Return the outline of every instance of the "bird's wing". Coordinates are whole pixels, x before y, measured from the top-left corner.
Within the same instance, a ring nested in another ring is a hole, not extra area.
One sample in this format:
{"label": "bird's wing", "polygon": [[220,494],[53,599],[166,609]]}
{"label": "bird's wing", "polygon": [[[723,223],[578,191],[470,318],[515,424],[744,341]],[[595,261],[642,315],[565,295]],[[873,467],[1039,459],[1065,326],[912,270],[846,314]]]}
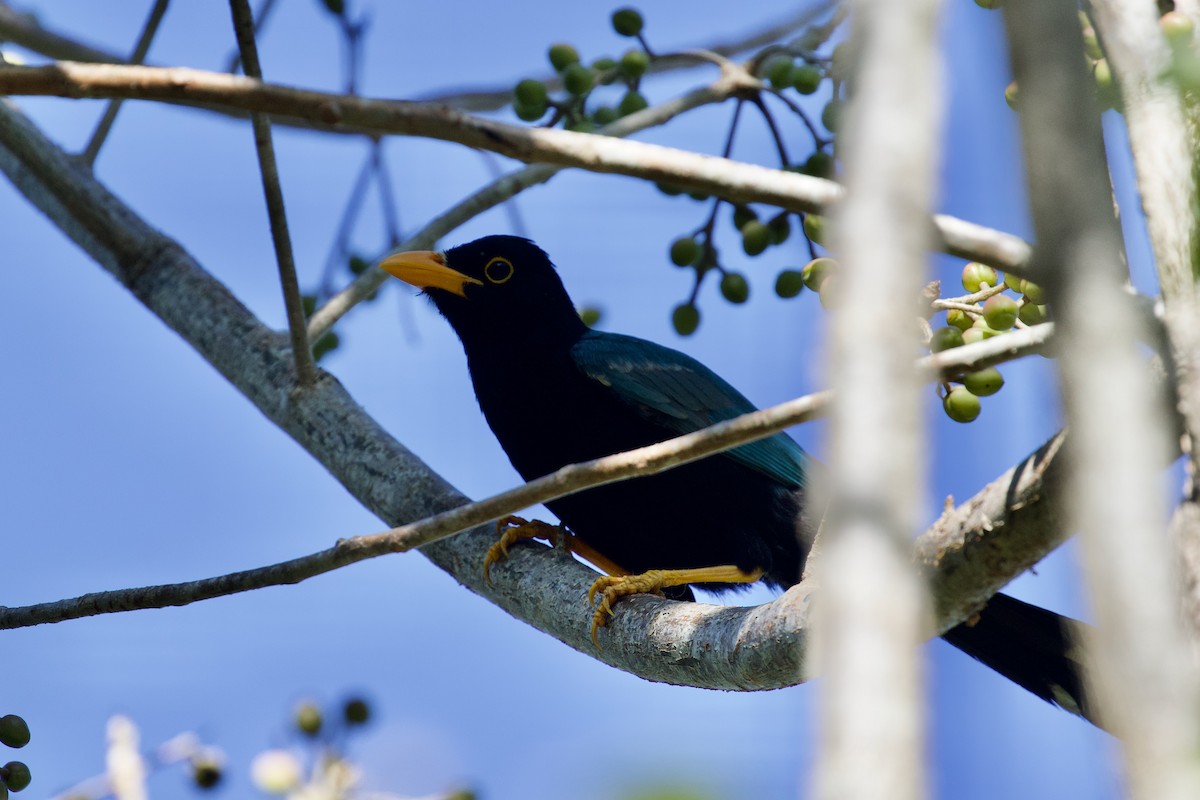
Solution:
{"label": "bird's wing", "polygon": [[[609,333],[589,332],[572,348],[573,361],[583,373],[609,390],[622,401],[632,407],[644,418],[679,436],[755,410],[755,406],[722,378],[696,360],[677,351],[638,338]],[[728,450],[725,455],[785,485],[798,488],[804,485],[807,456],[801,447],[786,434],[782,433]]]}

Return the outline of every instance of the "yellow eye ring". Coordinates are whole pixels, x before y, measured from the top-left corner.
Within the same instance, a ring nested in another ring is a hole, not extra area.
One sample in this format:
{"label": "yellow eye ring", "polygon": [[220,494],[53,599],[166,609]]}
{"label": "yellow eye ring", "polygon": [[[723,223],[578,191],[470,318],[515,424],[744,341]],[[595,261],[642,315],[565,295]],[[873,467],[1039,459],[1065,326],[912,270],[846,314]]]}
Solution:
{"label": "yellow eye ring", "polygon": [[508,281],[513,276],[515,269],[512,263],[504,257],[494,257],[485,265],[484,274],[491,283],[496,284],[502,284]]}

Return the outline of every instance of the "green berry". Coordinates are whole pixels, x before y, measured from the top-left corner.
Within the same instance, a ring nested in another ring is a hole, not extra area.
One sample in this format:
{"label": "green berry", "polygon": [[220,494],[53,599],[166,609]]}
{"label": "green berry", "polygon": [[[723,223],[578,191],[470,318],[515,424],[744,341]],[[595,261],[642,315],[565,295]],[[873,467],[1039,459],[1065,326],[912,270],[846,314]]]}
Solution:
{"label": "green berry", "polygon": [[537,106],[545,106],[548,98],[546,86],[540,81],[533,79],[524,79],[519,82],[514,89],[514,102],[530,107]]}
{"label": "green berry", "polygon": [[1008,106],[1014,111],[1018,110],[1018,86],[1015,80],[1005,88],[1004,95],[1005,100]]}
{"label": "green berry", "polygon": [[593,120],[585,117],[581,118],[577,117],[569,120],[564,127],[566,130],[583,133],[592,133],[596,131],[597,127]]}
{"label": "green berry", "polygon": [[996,270],[989,266],[978,262],[970,262],[964,266],[961,276],[962,285],[965,290],[972,294],[980,291],[985,284],[989,287],[997,287],[1000,277]]}
{"label": "green berry", "polygon": [[777,277],[775,285],[775,291],[778,296],[785,299],[797,296],[802,290],[805,284],[802,271],[798,270],[787,269],[780,272]]}
{"label": "green berry", "polygon": [[1160,27],[1170,45],[1177,48],[1185,46],[1191,42],[1193,35],[1194,28],[1192,20],[1187,16],[1178,11],[1173,10],[1162,15],[1159,19]]}
{"label": "green berry", "polygon": [[1000,372],[994,366],[965,375],[963,379],[963,384],[967,390],[977,397],[989,396],[994,394],[1000,390],[1004,384],[1004,380]]}
{"label": "green berry", "polygon": [[1045,303],[1045,298],[1044,291],[1041,286],[1025,279],[1022,285],[1022,291],[1024,295],[1030,302],[1040,305]]}
{"label": "green berry", "polygon": [[579,308],[578,313],[581,321],[589,328],[594,327],[598,324],[602,316],[601,310],[595,307],[589,306]]}
{"label": "green berry", "polygon": [[302,304],[302,310],[305,317],[309,317],[316,311],[317,300],[316,296],[312,294],[303,294],[301,298]]}
{"label": "green berry", "polygon": [[976,4],[981,8],[990,10],[998,8],[1003,4],[1003,0],[975,0]]}
{"label": "green berry", "polygon": [[518,118],[527,122],[534,122],[540,120],[545,114],[548,107],[546,104],[536,105],[528,105],[518,102],[514,104],[514,111]]}
{"label": "green berry", "polygon": [[635,37],[643,30],[644,22],[642,14],[636,9],[629,7],[617,9],[612,15],[612,25],[616,33],[621,36],[628,37]]}
{"label": "green berry", "polygon": [[1012,298],[1003,294],[999,294],[988,299],[983,306],[983,318],[988,327],[996,331],[1003,331],[1012,328],[1018,318],[1019,310],[1017,302]]}
{"label": "green berry", "polygon": [[1018,317],[1023,324],[1031,326],[1040,324],[1048,320],[1048,316],[1046,306],[1033,303],[1027,298],[1021,305]]}
{"label": "green berry", "polygon": [[761,254],[770,245],[771,233],[768,226],[757,220],[751,220],[741,227],[743,249],[747,255],[754,256]]}
{"label": "green berry", "polygon": [[790,69],[789,82],[800,94],[810,95],[816,92],[823,78],[821,71],[815,66],[808,64],[799,64]]}
{"label": "green berry", "polygon": [[672,313],[672,323],[677,333],[682,336],[688,336],[695,332],[698,327],[700,320],[699,312],[695,305],[688,303],[684,303],[677,306]]}
{"label": "green berry", "polygon": [[702,253],[702,247],[692,236],[684,236],[674,240],[670,246],[670,260],[678,267],[691,267],[698,262]]}
{"label": "green berry", "polygon": [[581,96],[590,91],[594,84],[594,76],[590,69],[578,63],[574,63],[567,66],[562,72],[563,84],[567,91],[574,96]]}
{"label": "green berry", "polygon": [[329,331],[315,342],[312,349],[314,360],[318,362],[331,352],[337,349],[340,344],[340,337],[335,331]]}
{"label": "green berry", "polygon": [[618,111],[621,116],[627,116],[648,107],[648,102],[644,96],[638,92],[630,90],[625,93],[618,106]]}
{"label": "green berry", "polygon": [[979,336],[984,339],[988,339],[1001,334],[1002,331],[990,327],[984,318],[981,317],[974,322],[971,330],[978,331]]}
{"label": "green berry", "polygon": [[825,244],[825,221],[823,217],[815,214],[809,213],[804,216],[803,229],[806,236],[813,242],[817,244]]}
{"label": "green berry", "polygon": [[1082,36],[1085,54],[1093,60],[1098,60],[1105,57],[1094,28],[1087,20],[1086,14],[1081,12],[1080,15],[1083,23]]}
{"label": "green berry", "polygon": [[21,792],[31,784],[31,774],[27,765],[22,762],[16,761],[10,761],[0,768],[0,772],[3,776],[3,784],[14,792]]}
{"label": "green berry", "polygon": [[823,126],[832,133],[838,132],[840,125],[842,113],[842,102],[835,97],[827,103],[821,113],[821,121]]}
{"label": "green berry", "polygon": [[960,386],[951,390],[943,400],[943,405],[945,412],[952,420],[962,423],[968,423],[978,418],[981,408],[979,399],[964,387]]}
{"label": "green berry", "polygon": [[597,107],[593,112],[592,118],[595,123],[600,126],[605,126],[614,122],[620,117],[616,109],[610,106],[605,105]]}
{"label": "green berry", "polygon": [[596,59],[592,62],[591,67],[596,73],[604,73],[613,70],[617,67],[617,62],[612,58],[607,56],[603,56]]}
{"label": "green berry", "polygon": [[761,68],[762,74],[775,89],[784,89],[790,86],[793,61],[790,57],[780,54],[775,54],[766,59]]}
{"label": "green berry", "polygon": [[696,190],[686,192],[690,199],[701,202],[708,200],[710,196],[707,192]]}
{"label": "green berry", "polygon": [[733,209],[733,224],[739,231],[749,222],[758,220],[757,212],[749,206],[735,205]]}
{"label": "green berry", "polygon": [[1008,289],[1014,292],[1018,295],[1023,295],[1024,291],[1023,290],[1024,280],[1011,274],[1005,277],[1005,284]]}
{"label": "green berry", "polygon": [[25,720],[18,715],[10,714],[0,718],[0,743],[12,748],[23,748],[30,740],[30,730]]}
{"label": "green berry", "polygon": [[844,81],[849,77],[850,67],[850,50],[847,42],[840,42],[834,49],[831,55],[831,63],[830,70],[832,77],[839,81]]}
{"label": "green berry", "polygon": [[346,724],[351,726],[362,725],[368,722],[370,718],[370,708],[368,703],[362,698],[351,698],[344,703],[343,712],[343,717]]}
{"label": "green berry", "polygon": [[770,232],[772,245],[778,245],[782,244],[789,238],[791,230],[789,216],[786,213],[778,215],[769,221],[768,226]]}
{"label": "green berry", "polygon": [[296,709],[294,722],[299,731],[309,737],[314,737],[320,732],[323,722],[321,711],[314,703],[304,703]]}
{"label": "green berry", "polygon": [[1104,111],[1114,106],[1116,99],[1116,89],[1111,68],[1106,59],[1102,59],[1095,62],[1093,66],[1093,74],[1096,84],[1097,96]]}
{"label": "green berry", "polygon": [[683,189],[679,187],[669,184],[660,182],[656,182],[655,185],[659,191],[668,196],[678,196],[683,194]]}
{"label": "green berry", "polygon": [[192,780],[199,789],[210,789],[216,787],[221,781],[223,777],[222,765],[214,759],[202,756],[192,760],[191,765]]}
{"label": "green berry", "polygon": [[579,63],[580,60],[578,52],[574,46],[566,43],[558,43],[551,46],[548,51],[548,57],[551,64],[556,71],[561,72],[572,64]]}
{"label": "green berry", "polygon": [[823,151],[817,151],[810,155],[800,169],[803,174],[826,179],[830,179],[834,176],[835,168],[835,161],[832,155]]}
{"label": "green berry", "polygon": [[731,271],[724,274],[720,282],[720,290],[725,299],[734,304],[741,304],[748,300],[750,289],[747,279],[743,274]]}
{"label": "green berry", "polygon": [[649,57],[645,51],[638,49],[631,49],[623,54],[619,63],[619,69],[622,75],[631,80],[636,80],[646,73],[649,66]]}
{"label": "green berry", "polygon": [[972,344],[983,340],[987,337],[983,329],[972,327],[963,331],[963,338],[964,344]]}
{"label": "green berry", "polygon": [[833,258],[821,257],[808,262],[802,269],[802,279],[805,286],[814,291],[819,292],[826,278],[837,269],[838,264]]}
{"label": "green berry", "polygon": [[946,314],[946,320],[948,324],[962,331],[966,331],[972,327],[974,321],[970,315],[963,311],[958,309],[949,309]]}
{"label": "green berry", "polygon": [[956,327],[948,326],[935,329],[932,333],[929,348],[931,352],[939,352],[964,345],[963,335],[962,331]]}

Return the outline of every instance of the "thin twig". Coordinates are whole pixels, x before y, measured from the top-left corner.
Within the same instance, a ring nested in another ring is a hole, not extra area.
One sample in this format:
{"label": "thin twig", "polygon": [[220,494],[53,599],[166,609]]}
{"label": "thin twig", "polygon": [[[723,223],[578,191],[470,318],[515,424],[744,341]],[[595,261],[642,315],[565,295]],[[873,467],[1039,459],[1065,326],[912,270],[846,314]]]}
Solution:
{"label": "thin twig", "polygon": [[[295,264],[271,133],[270,122],[264,114],[254,113],[251,117],[267,209],[277,260],[298,384],[305,388],[311,387],[316,381],[316,369],[306,332],[302,298],[296,273]],[[231,0],[233,20],[244,70],[248,78],[261,83],[262,74],[254,38],[255,28],[248,0]]]}
{"label": "thin twig", "polygon": [[[108,105],[81,157],[89,166],[93,164],[111,129],[123,100],[114,98]],[[169,3],[169,0],[156,0],[132,55],[129,63],[139,65],[143,63]]]}

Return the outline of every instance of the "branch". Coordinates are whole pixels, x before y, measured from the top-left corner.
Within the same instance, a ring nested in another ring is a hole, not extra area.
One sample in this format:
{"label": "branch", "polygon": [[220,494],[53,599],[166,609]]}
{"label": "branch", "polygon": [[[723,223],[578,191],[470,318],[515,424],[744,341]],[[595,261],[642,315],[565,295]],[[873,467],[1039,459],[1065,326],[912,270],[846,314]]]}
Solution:
{"label": "branch", "polygon": [[[638,177],[722,197],[735,203],[761,202],[794,211],[819,213],[840,201],[844,192],[838,184],[818,178],[650,144],[562,130],[515,126],[472,116],[446,107],[317,92],[261,83],[247,78],[189,69],[80,64],[65,62],[43,67],[0,66],[0,94],[75,97],[121,97],[196,104],[263,113],[331,132],[376,135],[392,134],[428,137],[491,151],[519,160]],[[933,216],[938,245],[951,255],[981,261],[1024,277],[1030,247],[1018,237],[944,215]]]}
{"label": "branch", "polygon": [[1062,342],[1060,376],[1066,413],[1073,437],[1068,508],[1080,531],[1086,582],[1097,619],[1091,672],[1102,723],[1123,739],[1132,797],[1189,799],[1200,795],[1200,773],[1194,756],[1200,744],[1200,730],[1195,713],[1200,697],[1191,649],[1181,625],[1172,553],[1168,546],[1158,465],[1168,445],[1161,411],[1137,341],[1148,338],[1139,313],[1122,290],[1128,276],[1121,257],[1123,243],[1112,211],[1099,114],[1094,98],[1094,83],[1085,67],[1076,4],[1073,0],[1011,0],[1004,5],[1015,76],[1021,88],[1021,124],[1033,217],[1039,241],[1034,277],[1055,304]]}
{"label": "branch", "polygon": [[[176,244],[139,218],[8,104],[0,102],[0,167],[20,190],[141,302],[188,342],[273,422],[299,443],[372,512],[393,524],[429,516],[464,503],[466,499],[367,416],[333,377],[321,372],[313,390],[294,396],[285,339],[262,324]],[[473,591],[587,655],[650,680],[723,689],[764,689],[797,683],[805,673],[809,584],[796,587],[773,603],[754,609],[723,608],[640,597],[630,599],[607,630],[605,650],[597,653],[589,638],[591,612],[584,600],[595,573],[562,554],[518,547],[504,566],[504,580],[492,585],[482,579],[482,561],[495,536],[489,525],[425,546],[421,552]],[[1014,519],[1031,519],[1028,509],[1051,500],[1039,494],[1040,482],[989,492],[993,520],[1003,518],[1011,505]],[[1034,561],[1055,546],[1062,530],[1042,530]],[[990,530],[964,533],[965,553],[990,538]],[[993,591],[1016,575],[988,569],[984,577]],[[940,619],[945,628],[962,620]],[[1008,336],[1033,335],[1037,328]],[[978,344],[992,345],[1004,336]]]}

